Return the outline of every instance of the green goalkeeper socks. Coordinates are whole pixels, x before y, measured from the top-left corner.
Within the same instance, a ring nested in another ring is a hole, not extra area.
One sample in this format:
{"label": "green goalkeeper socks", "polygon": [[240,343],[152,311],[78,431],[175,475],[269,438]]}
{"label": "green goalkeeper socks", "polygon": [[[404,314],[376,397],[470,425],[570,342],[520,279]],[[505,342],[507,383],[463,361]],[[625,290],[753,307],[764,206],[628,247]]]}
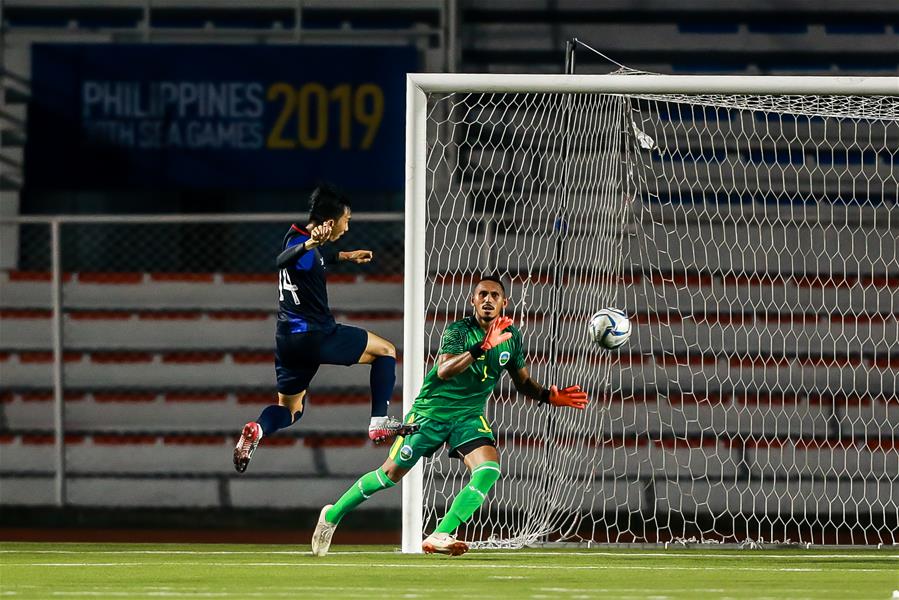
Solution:
{"label": "green goalkeeper socks", "polygon": [[459,493],[455,498],[448,512],[438,525],[435,532],[453,534],[458,527],[469,519],[485,500],[488,493],[500,476],[500,467],[498,463],[491,461],[487,461],[476,467],[472,472],[470,483],[464,488]]}
{"label": "green goalkeeper socks", "polygon": [[325,518],[330,524],[338,524],[343,517],[375,493],[395,486],[397,484],[389,479],[382,469],[378,469],[368,473],[359,478],[326,513]]}

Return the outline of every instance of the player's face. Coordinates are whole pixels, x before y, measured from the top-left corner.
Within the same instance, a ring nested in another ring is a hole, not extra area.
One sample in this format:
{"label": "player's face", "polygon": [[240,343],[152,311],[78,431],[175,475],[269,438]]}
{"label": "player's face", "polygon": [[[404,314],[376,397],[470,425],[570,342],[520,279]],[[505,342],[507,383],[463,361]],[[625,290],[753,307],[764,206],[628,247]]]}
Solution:
{"label": "player's face", "polygon": [[332,229],[330,239],[332,242],[337,240],[345,234],[349,229],[349,223],[352,216],[349,208],[345,208],[344,213],[339,219],[335,220]]}
{"label": "player's face", "polygon": [[500,285],[493,281],[486,280],[479,283],[473,292],[471,302],[474,308],[476,316],[479,320],[488,322],[502,314],[507,304],[507,300]]}

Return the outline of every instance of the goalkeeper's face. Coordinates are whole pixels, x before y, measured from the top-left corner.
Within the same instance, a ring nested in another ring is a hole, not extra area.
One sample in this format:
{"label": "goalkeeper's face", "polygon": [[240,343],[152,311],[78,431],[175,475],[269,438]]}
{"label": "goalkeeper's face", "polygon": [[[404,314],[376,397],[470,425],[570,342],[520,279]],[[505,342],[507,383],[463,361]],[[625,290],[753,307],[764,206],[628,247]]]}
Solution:
{"label": "goalkeeper's face", "polygon": [[508,302],[500,285],[494,281],[486,280],[479,282],[473,292],[471,302],[474,308],[476,317],[482,322],[489,322],[502,314]]}

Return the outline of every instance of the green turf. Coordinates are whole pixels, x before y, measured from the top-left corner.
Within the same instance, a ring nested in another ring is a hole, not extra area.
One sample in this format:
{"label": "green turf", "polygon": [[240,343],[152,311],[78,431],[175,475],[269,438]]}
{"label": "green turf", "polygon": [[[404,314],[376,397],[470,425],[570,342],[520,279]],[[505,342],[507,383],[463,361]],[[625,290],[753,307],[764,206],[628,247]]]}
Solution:
{"label": "green turf", "polygon": [[209,599],[220,598],[360,598],[369,599],[436,598],[524,598],[558,600],[597,598],[777,598],[790,599],[859,598],[888,600],[899,587],[899,554],[894,550],[724,550],[711,548],[668,550],[559,550],[473,551],[462,557],[403,555],[390,546],[335,546],[326,558],[311,557],[306,546],[143,544],[50,544],[0,543],[0,599],[86,598]]}

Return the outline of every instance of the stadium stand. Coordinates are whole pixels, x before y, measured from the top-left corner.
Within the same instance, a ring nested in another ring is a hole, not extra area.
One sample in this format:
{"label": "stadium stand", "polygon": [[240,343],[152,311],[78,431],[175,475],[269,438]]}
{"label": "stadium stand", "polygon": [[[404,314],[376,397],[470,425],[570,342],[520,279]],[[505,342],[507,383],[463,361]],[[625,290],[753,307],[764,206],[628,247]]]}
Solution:
{"label": "stadium stand", "polygon": [[[604,424],[610,434],[634,433],[634,454],[614,454],[610,467],[623,475],[649,477],[660,464],[668,475],[687,474],[709,478],[752,472],[755,457],[765,451],[761,465],[770,466],[772,449],[800,443],[807,457],[781,461],[781,469],[812,472],[814,462],[832,451],[830,440],[818,449],[816,441],[870,434],[869,428],[899,419],[890,373],[898,364],[888,341],[899,337],[897,314],[869,315],[864,321],[831,309],[833,299],[842,295],[841,306],[887,305],[899,283],[894,276],[837,281],[808,278],[780,279],[763,273],[714,277],[675,273],[657,283],[673,309],[663,316],[639,306],[633,352],[617,375],[651,382],[663,368],[672,380],[693,377],[708,387],[719,379],[738,378],[746,387],[728,395],[698,386],[691,396],[662,396],[645,389],[639,397],[621,401],[624,407]],[[74,478],[124,473],[149,480],[161,473],[220,478],[233,487],[228,456],[234,426],[271,399],[272,360],[270,338],[274,320],[270,299],[274,284],[260,275],[190,274],[119,273],[114,276],[75,272],[66,276],[65,359],[69,458]],[[50,310],[35,298],[50,299],[47,273],[7,272],[2,277],[2,333],[3,411],[7,433],[2,439],[4,476],[30,475],[31,486],[5,488],[34,501],[47,500],[48,489],[33,497],[38,474],[52,474],[52,443]],[[339,479],[334,489],[375,458],[359,426],[367,415],[366,370],[333,368],[320,371],[303,425],[269,440],[253,473]],[[402,316],[395,305],[403,290],[399,276],[387,282],[383,276],[373,281],[355,277],[330,285],[338,318],[401,342]],[[824,398],[806,394],[764,395],[758,389],[807,385],[818,380],[822,387],[840,380],[869,394]],[[884,464],[886,446],[839,447],[849,465]],[[656,327],[669,327],[684,346],[653,355],[644,352]],[[766,311],[746,313],[740,309],[748,290],[773,301]],[[522,314],[518,319],[534,339],[549,325],[544,315]],[[847,352],[810,357],[801,349],[848,342]],[[802,312],[779,312],[779,297],[806,297]],[[710,341],[729,349],[729,361],[695,352]],[[718,439],[704,438],[698,423],[719,423]],[[584,316],[574,312],[562,327],[581,329]],[[696,306],[692,295],[701,289],[714,306]],[[129,446],[121,460],[110,459],[109,447]],[[79,502],[105,502],[105,492],[92,500],[86,491],[78,493]],[[758,326],[769,327],[777,336],[748,336]],[[767,280],[764,286],[741,287],[741,282]],[[786,340],[771,347],[757,345],[771,339]],[[303,506],[313,507],[317,499],[303,496]],[[577,361],[578,357],[563,350],[562,360]],[[783,432],[801,432],[801,438],[783,438]],[[769,410],[773,404],[790,408],[779,413]],[[873,299],[871,284],[886,297]],[[253,497],[229,494],[230,502]],[[532,358],[540,360],[541,348],[532,348]],[[222,487],[218,480],[209,480],[206,487]],[[884,431],[884,445],[893,443]]]}
{"label": "stadium stand", "polygon": [[[694,0],[674,3],[658,0],[634,3],[625,0],[599,3],[577,0],[550,2],[543,0],[494,0],[464,4],[462,11],[462,63],[468,72],[559,73],[564,42],[575,36],[631,68],[658,73],[759,74],[896,74],[899,70],[896,51],[899,46],[897,8],[890,0],[808,2],[749,3],[732,0],[713,2]],[[608,72],[614,65],[590,52],[577,52],[578,73]]]}

